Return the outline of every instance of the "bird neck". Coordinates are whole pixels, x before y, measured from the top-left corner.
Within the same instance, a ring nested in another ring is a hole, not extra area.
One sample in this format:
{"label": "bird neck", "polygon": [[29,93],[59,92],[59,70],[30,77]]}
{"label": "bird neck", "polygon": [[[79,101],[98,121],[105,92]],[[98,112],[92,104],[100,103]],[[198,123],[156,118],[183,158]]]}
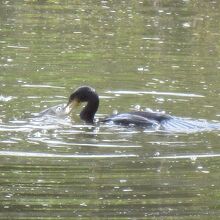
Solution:
{"label": "bird neck", "polygon": [[87,103],[87,104],[81,112],[80,114],[80,118],[87,123],[94,123],[94,117],[96,112],[97,112],[99,105],[99,99],[97,95],[94,95]]}

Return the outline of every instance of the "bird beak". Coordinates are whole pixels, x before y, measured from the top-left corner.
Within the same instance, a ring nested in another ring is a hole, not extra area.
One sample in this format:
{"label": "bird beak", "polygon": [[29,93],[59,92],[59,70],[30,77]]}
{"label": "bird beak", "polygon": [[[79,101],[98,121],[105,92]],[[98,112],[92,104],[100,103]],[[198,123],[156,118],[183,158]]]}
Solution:
{"label": "bird beak", "polygon": [[80,105],[80,101],[77,99],[72,99],[74,100],[69,100],[68,104],[66,105],[65,110],[66,114],[69,114],[72,110]]}

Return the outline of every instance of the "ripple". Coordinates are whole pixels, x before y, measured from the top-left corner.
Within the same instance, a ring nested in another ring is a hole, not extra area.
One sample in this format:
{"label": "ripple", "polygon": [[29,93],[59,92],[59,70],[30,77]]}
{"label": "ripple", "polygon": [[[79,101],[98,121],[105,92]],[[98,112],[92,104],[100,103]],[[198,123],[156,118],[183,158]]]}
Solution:
{"label": "ripple", "polygon": [[124,158],[131,157],[138,157],[138,155],[134,154],[104,154],[96,155],[92,154],[88,155],[82,154],[71,154],[73,155],[67,154],[57,154],[47,153],[29,152],[28,152],[10,151],[0,151],[0,156],[7,156],[24,157],[31,157],[56,158],[121,158],[126,157]]}
{"label": "ripple", "polygon": [[105,93],[116,94],[124,94],[133,95],[144,94],[161,95],[176,96],[185,97],[198,97],[200,98],[205,97],[205,96],[197,94],[187,93],[166,92],[149,91],[127,91],[119,90],[117,91],[108,91]]}
{"label": "ripple", "polygon": [[152,157],[150,158],[157,159],[192,159],[194,160],[198,158],[209,158],[216,157],[220,157],[220,154],[191,154],[187,155],[174,155],[162,156],[158,156]]}
{"label": "ripple", "polygon": [[[47,139],[43,139],[45,140],[41,140],[45,143],[49,144],[53,146],[55,146],[59,145],[61,147],[62,145],[69,146],[73,146],[88,147],[105,148],[140,148],[143,146],[137,145],[127,145],[111,144],[101,143],[97,144],[85,143],[71,143],[55,140]],[[39,139],[35,138],[31,138],[28,140],[33,140],[35,141]]]}
{"label": "ripple", "polygon": [[9,48],[20,49],[28,49],[30,48],[25,46],[11,45],[6,46]]}
{"label": "ripple", "polygon": [[64,89],[65,87],[58,86],[46,85],[34,84],[30,85],[32,84],[23,84],[25,85],[21,85],[21,87],[36,88],[53,88],[60,89]]}
{"label": "ripple", "polygon": [[146,40],[152,40],[157,41],[162,40],[158,37],[144,37],[141,39]]}

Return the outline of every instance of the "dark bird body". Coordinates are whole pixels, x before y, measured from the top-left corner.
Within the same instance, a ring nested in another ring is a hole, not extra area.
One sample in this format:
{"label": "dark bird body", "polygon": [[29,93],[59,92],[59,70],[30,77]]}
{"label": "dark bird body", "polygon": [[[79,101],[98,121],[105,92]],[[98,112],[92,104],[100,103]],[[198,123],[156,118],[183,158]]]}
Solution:
{"label": "dark bird body", "polygon": [[[166,114],[157,112],[139,111],[133,111],[135,112],[123,113],[112,115],[100,120],[100,122],[102,122],[118,124],[126,126],[130,125],[141,126],[147,126],[145,127],[154,126],[159,126],[162,121],[170,119],[172,117]],[[80,87],[71,94],[69,98],[68,106],[72,106],[73,107],[78,105],[82,102],[87,102],[87,104],[81,112],[80,114],[80,118],[87,123],[94,123],[94,117],[96,112],[97,112],[99,105],[99,98],[97,93],[91,87],[83,86],[84,87]]]}
{"label": "dark bird body", "polygon": [[111,122],[115,124],[123,125],[127,126],[131,125],[140,126],[147,126],[145,127],[154,126],[158,126],[160,125],[162,121],[167,120],[171,118],[171,116],[161,113],[156,112],[138,111],[133,111],[135,112],[123,113],[112,115],[100,121],[103,122]]}

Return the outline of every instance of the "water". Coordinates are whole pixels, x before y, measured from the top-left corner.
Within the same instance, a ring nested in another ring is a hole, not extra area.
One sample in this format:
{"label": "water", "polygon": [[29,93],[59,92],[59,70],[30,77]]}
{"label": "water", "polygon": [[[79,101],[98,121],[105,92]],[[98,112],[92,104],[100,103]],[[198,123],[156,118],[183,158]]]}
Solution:
{"label": "water", "polygon": [[220,5],[218,1],[92,1],[85,2],[76,1],[28,1],[1,1],[0,6],[0,148],[0,219],[63,219],[67,218],[78,219],[216,219],[219,215],[219,155],[219,131],[187,132],[157,132],[144,129],[105,125],[95,126],[86,125],[80,121],[77,110],[69,117],[60,118],[50,117],[35,119],[33,115],[49,107],[66,103],[72,90],[82,85],[89,85],[95,88],[100,96],[100,107],[96,117],[101,118],[116,112],[125,112],[139,108],[143,109],[147,108],[163,110],[172,115],[189,118],[220,121],[219,86],[219,71],[220,67],[219,48],[219,15]]}

